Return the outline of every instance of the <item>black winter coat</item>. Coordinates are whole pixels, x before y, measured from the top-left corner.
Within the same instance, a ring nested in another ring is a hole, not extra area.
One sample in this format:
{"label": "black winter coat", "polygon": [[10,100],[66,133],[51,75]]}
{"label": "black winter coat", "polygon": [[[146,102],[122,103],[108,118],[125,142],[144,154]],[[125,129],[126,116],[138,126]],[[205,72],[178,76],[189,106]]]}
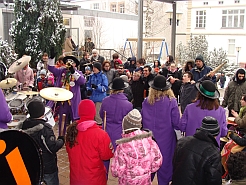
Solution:
{"label": "black winter coat", "polygon": [[172,185],[222,185],[221,174],[222,176],[221,167],[221,158],[219,150],[218,145],[214,137],[209,133],[205,131],[199,130],[192,136],[182,138],[178,141],[176,149],[174,154],[173,161],[173,172]]}
{"label": "black winter coat", "polygon": [[44,167],[44,174],[50,174],[55,172],[58,170],[57,163],[57,157],[56,152],[64,145],[64,141],[65,140],[61,139],[56,140],[56,138],[52,129],[51,125],[50,125],[43,120],[41,119],[32,119],[28,118],[22,123],[24,124],[17,126],[21,129],[35,140],[38,145],[42,150],[42,155]]}
{"label": "black winter coat", "polygon": [[136,107],[142,108],[142,103],[144,99],[143,94],[144,96],[144,84],[141,78],[137,81],[131,81],[130,84],[133,96],[133,108],[138,108]]}

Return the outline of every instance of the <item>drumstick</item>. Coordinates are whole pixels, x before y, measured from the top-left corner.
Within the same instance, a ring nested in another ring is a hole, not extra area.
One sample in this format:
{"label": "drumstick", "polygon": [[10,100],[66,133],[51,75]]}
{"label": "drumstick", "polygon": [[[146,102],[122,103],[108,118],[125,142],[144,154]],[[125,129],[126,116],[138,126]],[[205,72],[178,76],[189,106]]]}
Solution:
{"label": "drumstick", "polygon": [[61,127],[60,131],[59,136],[64,136],[64,132],[63,134],[65,122],[66,116],[66,114],[63,114],[62,117]]}
{"label": "drumstick", "polygon": [[104,131],[106,131],[106,111],[104,111]]}

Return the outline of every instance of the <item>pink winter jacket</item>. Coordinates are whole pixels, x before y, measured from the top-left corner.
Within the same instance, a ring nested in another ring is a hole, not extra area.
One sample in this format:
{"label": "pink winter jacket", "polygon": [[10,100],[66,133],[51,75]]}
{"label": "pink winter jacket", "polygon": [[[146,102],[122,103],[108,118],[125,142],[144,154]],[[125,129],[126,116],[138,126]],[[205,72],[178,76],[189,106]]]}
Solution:
{"label": "pink winter jacket", "polygon": [[147,132],[138,130],[128,134],[122,134],[122,139],[116,141],[117,147],[113,157],[111,167],[111,171],[113,176],[118,178],[119,185],[151,185],[151,173],[156,172],[160,167],[162,163],[162,156],[159,148],[155,141],[152,138],[152,132]]}

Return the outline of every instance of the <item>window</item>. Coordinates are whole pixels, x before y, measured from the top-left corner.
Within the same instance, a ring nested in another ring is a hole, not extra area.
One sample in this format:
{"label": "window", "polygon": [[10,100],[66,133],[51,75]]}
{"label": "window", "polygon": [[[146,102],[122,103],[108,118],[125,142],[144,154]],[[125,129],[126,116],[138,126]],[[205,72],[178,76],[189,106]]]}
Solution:
{"label": "window", "polygon": [[116,12],[116,4],[111,4],[111,10],[112,12]]}
{"label": "window", "polygon": [[219,4],[223,4],[223,1],[219,1]]}
{"label": "window", "polygon": [[235,39],[228,39],[228,55],[234,55],[235,53]]}
{"label": "window", "polygon": [[119,13],[125,13],[125,9],[124,4],[119,4]]}
{"label": "window", "polygon": [[245,10],[243,9],[239,10],[222,10],[222,28],[243,28],[244,26],[244,18]]}
{"label": "window", "polygon": [[95,18],[94,17],[90,17],[84,16],[84,26],[87,27],[93,27],[95,20]]}
{"label": "window", "polygon": [[63,25],[68,26],[70,25],[70,19],[68,18],[63,18]]}
{"label": "window", "polygon": [[196,11],[196,28],[205,28],[206,26],[206,11],[205,10],[203,11]]}
{"label": "window", "polygon": [[93,9],[99,9],[99,3],[94,3],[93,5]]}
{"label": "window", "polygon": [[208,5],[208,2],[203,2],[203,5]]}
{"label": "window", "polygon": [[240,0],[235,0],[234,3],[236,4],[240,3]]}

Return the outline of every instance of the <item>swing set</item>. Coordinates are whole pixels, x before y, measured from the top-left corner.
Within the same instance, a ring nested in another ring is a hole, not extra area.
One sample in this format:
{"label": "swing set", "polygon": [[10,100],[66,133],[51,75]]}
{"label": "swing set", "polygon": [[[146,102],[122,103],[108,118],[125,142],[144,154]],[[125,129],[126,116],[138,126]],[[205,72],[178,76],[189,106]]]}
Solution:
{"label": "swing set", "polygon": [[[165,38],[158,38],[152,37],[149,37],[141,39],[146,42],[161,42],[160,52],[159,53],[159,54],[158,58],[159,62],[162,56],[162,52],[164,45],[166,50],[166,55],[168,55],[168,48],[167,44],[165,40]],[[131,42],[135,41],[136,43],[138,40],[138,38],[127,38],[124,45],[123,54],[124,55],[125,50],[127,46],[128,43],[129,45],[130,51],[132,56],[134,56],[134,54],[132,50]]]}

